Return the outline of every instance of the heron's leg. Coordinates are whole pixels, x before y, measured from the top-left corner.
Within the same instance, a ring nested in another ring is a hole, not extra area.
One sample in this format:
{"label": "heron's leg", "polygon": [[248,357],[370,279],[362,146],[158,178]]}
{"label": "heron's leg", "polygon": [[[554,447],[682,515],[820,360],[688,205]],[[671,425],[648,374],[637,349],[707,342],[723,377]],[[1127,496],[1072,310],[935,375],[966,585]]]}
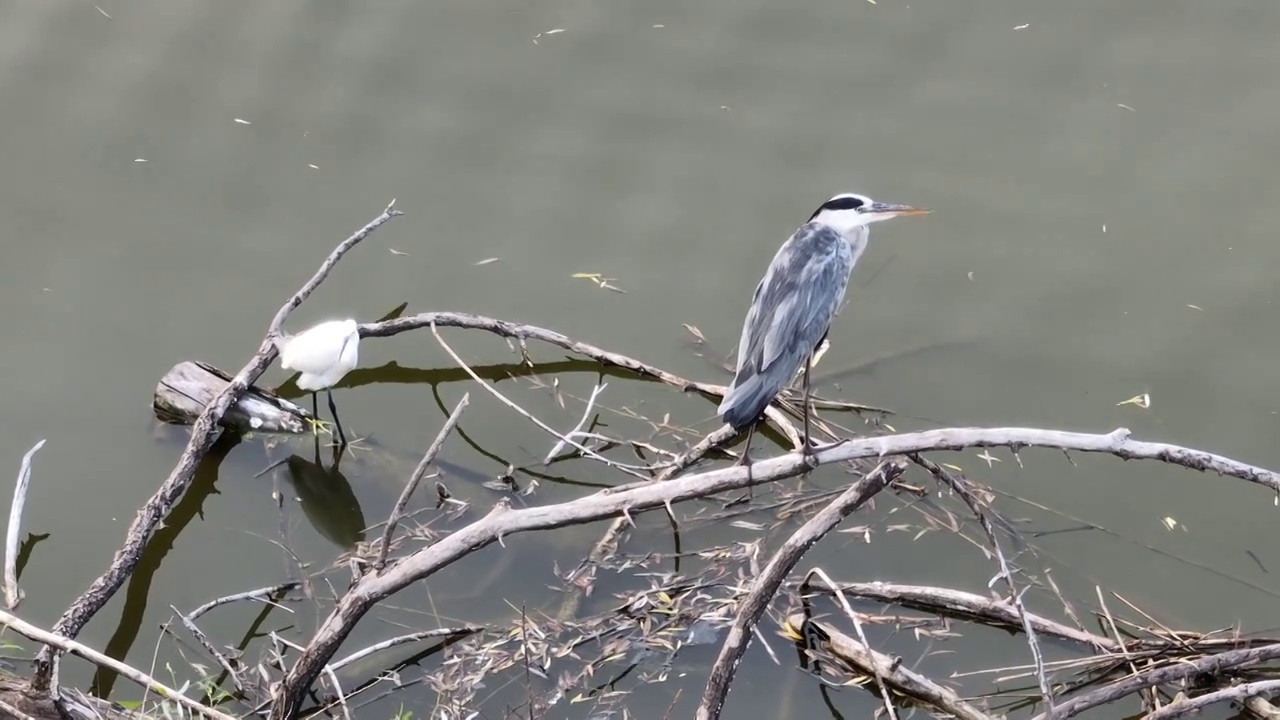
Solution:
{"label": "heron's leg", "polygon": [[332,394],[331,389],[326,389],[328,400],[328,405],[334,420],[335,425],[337,429],[341,446],[345,447],[348,443],[346,438],[336,411],[336,406]]}
{"label": "heron's leg", "polygon": [[735,466],[750,465],[751,461],[749,455],[750,444],[753,436],[755,423],[752,423],[748,428],[746,442],[739,459],[735,464]]}
{"label": "heron's leg", "polygon": [[803,430],[803,454],[807,455],[812,454],[814,448],[811,442],[810,437],[809,399],[810,395],[810,377],[812,361],[812,353],[806,359],[803,383],[802,398]]}
{"label": "heron's leg", "polygon": [[[750,445],[754,433],[755,421],[748,428],[746,441],[742,452],[739,459],[734,466],[746,466],[748,475],[749,482],[751,479],[751,461],[749,453]],[[749,484],[747,499],[753,499],[753,486]]]}

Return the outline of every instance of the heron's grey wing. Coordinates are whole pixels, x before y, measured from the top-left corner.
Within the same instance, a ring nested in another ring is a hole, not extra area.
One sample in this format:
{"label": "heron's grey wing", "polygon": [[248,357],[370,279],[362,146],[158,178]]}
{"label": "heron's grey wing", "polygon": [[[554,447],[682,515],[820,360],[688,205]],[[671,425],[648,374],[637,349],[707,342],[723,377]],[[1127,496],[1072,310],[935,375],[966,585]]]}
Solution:
{"label": "heron's grey wing", "polygon": [[757,361],[758,373],[780,372],[784,383],[791,378],[825,333],[845,294],[853,259],[849,245],[837,232],[825,226],[809,224],[800,229],[776,260],[776,272],[770,273],[770,281],[761,295],[760,304],[769,311],[751,335],[759,341],[748,351]]}
{"label": "heron's grey wing", "polygon": [[736,426],[755,418],[791,379],[826,331],[844,295],[854,258],[849,244],[835,231],[823,225],[805,224],[780,248],[756,291],[743,328],[736,373],[729,392],[720,406],[720,413]]}

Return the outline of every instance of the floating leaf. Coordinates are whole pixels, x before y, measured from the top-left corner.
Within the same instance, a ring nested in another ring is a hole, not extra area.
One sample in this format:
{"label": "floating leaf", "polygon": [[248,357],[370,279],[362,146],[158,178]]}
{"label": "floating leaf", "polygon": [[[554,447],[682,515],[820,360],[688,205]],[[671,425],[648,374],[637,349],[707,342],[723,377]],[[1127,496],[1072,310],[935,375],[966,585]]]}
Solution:
{"label": "floating leaf", "polygon": [[1133,405],[1143,409],[1148,409],[1151,404],[1150,394],[1144,393],[1123,401],[1116,404],[1116,406]]}

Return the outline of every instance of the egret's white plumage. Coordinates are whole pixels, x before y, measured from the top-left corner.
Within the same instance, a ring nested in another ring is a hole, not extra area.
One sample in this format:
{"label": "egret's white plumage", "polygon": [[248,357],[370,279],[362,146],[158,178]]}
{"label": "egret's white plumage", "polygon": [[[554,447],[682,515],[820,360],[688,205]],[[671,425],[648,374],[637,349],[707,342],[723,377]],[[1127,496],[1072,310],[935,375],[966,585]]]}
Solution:
{"label": "egret's white plumage", "polygon": [[302,373],[297,382],[298,388],[309,391],[315,391],[331,387],[339,381],[358,364],[358,347],[359,339],[356,320],[348,319],[321,323],[297,335],[284,337],[279,344],[281,367]]}
{"label": "egret's white plumage", "polygon": [[336,410],[330,389],[357,366],[359,336],[355,319],[347,319],[321,323],[297,335],[286,335],[276,340],[282,368],[301,372],[296,384],[299,388],[313,393],[313,408],[316,408],[316,393],[320,390],[329,391],[329,405],[340,435],[345,443],[345,436],[337,419]]}

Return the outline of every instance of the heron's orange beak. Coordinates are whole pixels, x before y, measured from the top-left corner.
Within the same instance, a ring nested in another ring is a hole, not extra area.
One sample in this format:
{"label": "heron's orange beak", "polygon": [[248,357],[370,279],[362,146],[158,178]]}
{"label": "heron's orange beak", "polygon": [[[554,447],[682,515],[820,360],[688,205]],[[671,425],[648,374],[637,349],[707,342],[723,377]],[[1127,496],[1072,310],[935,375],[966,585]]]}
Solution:
{"label": "heron's orange beak", "polygon": [[877,202],[873,202],[862,211],[872,214],[881,215],[888,215],[892,217],[896,217],[927,214],[931,211],[907,205]]}

